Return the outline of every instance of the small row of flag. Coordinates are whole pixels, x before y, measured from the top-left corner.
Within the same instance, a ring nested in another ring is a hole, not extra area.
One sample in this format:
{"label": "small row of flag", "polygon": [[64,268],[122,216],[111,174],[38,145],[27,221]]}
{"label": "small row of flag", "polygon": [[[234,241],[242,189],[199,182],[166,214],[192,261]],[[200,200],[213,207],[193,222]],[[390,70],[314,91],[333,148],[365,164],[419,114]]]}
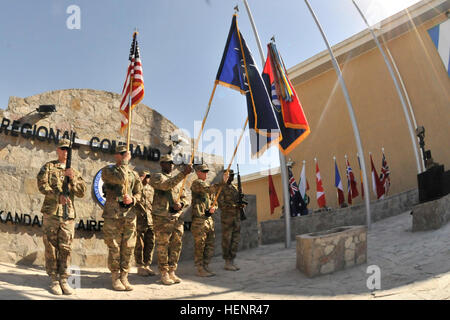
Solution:
{"label": "small row of flag", "polygon": [[[306,193],[309,189],[309,185],[305,173],[305,164],[303,164],[298,186],[295,180],[290,167],[288,167],[289,188],[291,216],[296,216],[308,214],[307,206],[309,202],[309,198]],[[376,171],[371,154],[370,155],[372,176],[372,185],[373,191],[377,199],[383,199],[388,193],[390,185],[390,172],[383,149],[382,154],[382,163],[380,176]],[[353,199],[360,195],[354,173],[346,155],[345,159],[347,184],[347,202],[349,205],[353,204]],[[316,198],[319,209],[327,207],[325,193],[320,173],[318,161],[315,158],[316,182]],[[338,168],[336,158],[334,158],[335,176],[335,185],[337,193],[337,199],[340,207],[344,205],[346,198],[342,181]],[[269,173],[269,193],[271,213],[274,214],[274,209],[280,205],[278,199],[273,182],[272,176]],[[358,160],[360,172],[361,190],[361,195],[364,199],[364,187],[362,177],[360,161],[358,155]]]}

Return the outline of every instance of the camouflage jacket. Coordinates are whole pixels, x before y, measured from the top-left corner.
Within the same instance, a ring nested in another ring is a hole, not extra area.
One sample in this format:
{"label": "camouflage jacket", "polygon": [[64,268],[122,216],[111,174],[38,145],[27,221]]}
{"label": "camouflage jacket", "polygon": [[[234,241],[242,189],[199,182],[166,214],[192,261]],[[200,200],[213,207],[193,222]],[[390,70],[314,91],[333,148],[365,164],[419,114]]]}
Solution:
{"label": "camouflage jacket", "polygon": [[[40,192],[45,195],[44,201],[41,210],[42,213],[50,214],[58,216],[63,216],[63,205],[59,203],[59,198],[63,191],[63,185],[65,177],[65,164],[56,160],[45,163],[41,168],[37,176],[37,185]],[[76,211],[74,205],[74,197],[83,198],[86,191],[86,184],[81,175],[77,170],[72,168],[75,177],[69,182],[69,196],[72,203],[68,205],[68,216],[72,219],[76,217]]]}
{"label": "camouflage jacket", "polygon": [[151,215],[152,209],[152,203],[154,195],[154,188],[149,185],[145,185],[142,190],[141,197],[142,198],[138,201],[138,205],[136,206],[138,214],[147,219],[147,224],[152,224],[152,219]]}
{"label": "camouflage jacket", "polygon": [[239,194],[238,190],[236,186],[232,184],[222,183],[216,185],[217,189],[218,188],[222,185],[222,189],[218,199],[218,206],[221,211],[232,211],[236,210],[238,212],[239,207],[237,203],[239,202]]}
{"label": "camouflage jacket", "polygon": [[[150,178],[150,183],[154,190],[154,194],[152,206],[152,214],[158,216],[164,216],[169,217],[172,215],[169,211],[170,209],[177,200],[181,189],[181,182],[185,176],[182,171],[177,174],[173,176],[173,173],[168,174],[164,173],[153,173]],[[180,200],[180,201],[184,209],[188,205],[184,190]]]}
{"label": "camouflage jacket", "polygon": [[200,179],[196,179],[191,185],[192,199],[192,219],[197,218],[205,218],[205,211],[210,208],[213,202],[214,198],[214,193],[216,189],[215,185],[210,186],[204,181]]}
{"label": "camouflage jacket", "polygon": [[[126,217],[131,218],[135,217],[135,210],[132,210],[135,205],[141,200],[141,195],[143,186],[138,174],[129,167],[128,164],[123,164],[119,166],[115,165],[106,166],[102,170],[102,179],[104,183],[103,187],[104,189],[106,200],[102,216],[105,218],[113,218]],[[123,201],[122,200],[127,188],[128,194],[133,197],[133,201],[129,208],[120,207],[119,201]],[[126,186],[126,178],[127,176],[128,186]]]}

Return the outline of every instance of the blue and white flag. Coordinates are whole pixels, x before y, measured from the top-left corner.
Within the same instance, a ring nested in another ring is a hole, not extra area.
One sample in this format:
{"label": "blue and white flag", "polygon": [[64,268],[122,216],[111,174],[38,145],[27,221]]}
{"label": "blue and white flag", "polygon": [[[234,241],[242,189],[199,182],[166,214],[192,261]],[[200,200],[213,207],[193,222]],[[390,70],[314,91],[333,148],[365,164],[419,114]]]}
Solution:
{"label": "blue and white flag", "polygon": [[237,16],[236,13],[233,17],[226,44],[216,78],[216,83],[231,88],[240,92],[241,94],[246,95],[252,158],[259,157],[267,149],[272,145],[277,145],[280,139],[280,130],[272,108],[271,100],[261,75],[258,70],[251,53],[247,46],[245,41],[237,26]]}
{"label": "blue and white flag", "polygon": [[450,19],[444,22],[429,29],[428,30],[430,37],[435,45],[442,60],[449,76],[450,76],[450,67],[449,69],[450,61]]}

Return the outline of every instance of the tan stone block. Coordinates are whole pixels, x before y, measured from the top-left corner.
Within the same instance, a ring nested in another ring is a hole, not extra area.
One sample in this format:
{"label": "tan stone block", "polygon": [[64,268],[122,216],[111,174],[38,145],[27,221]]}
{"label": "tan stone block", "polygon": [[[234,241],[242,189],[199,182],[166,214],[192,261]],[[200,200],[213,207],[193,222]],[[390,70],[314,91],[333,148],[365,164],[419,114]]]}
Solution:
{"label": "tan stone block", "polygon": [[344,257],[345,255],[345,260],[347,261],[351,260],[353,261],[355,257],[355,251],[351,249],[346,249],[345,252]]}
{"label": "tan stone block", "polygon": [[70,108],[77,111],[81,110],[81,104],[80,99],[76,98],[73,98],[70,102]]}
{"label": "tan stone block", "polygon": [[350,260],[346,260],[345,263],[345,267],[350,267],[355,265],[355,263],[354,259]]}
{"label": "tan stone block", "polygon": [[352,238],[353,237],[350,237],[346,239],[345,242],[344,246],[345,248],[349,248],[352,243],[353,243]]}
{"label": "tan stone block", "polygon": [[334,272],[335,268],[335,266],[334,261],[331,261],[326,264],[321,266],[320,271],[321,274],[325,274]]}
{"label": "tan stone block", "polygon": [[363,255],[357,256],[356,260],[356,264],[362,264],[366,262],[366,254],[361,254]]}
{"label": "tan stone block", "polygon": [[324,250],[324,254],[327,255],[328,255],[332,252],[334,251],[335,247],[334,245],[327,245]]}
{"label": "tan stone block", "polygon": [[5,160],[6,157],[9,153],[9,151],[6,147],[0,150],[0,160]]}
{"label": "tan stone block", "polygon": [[25,178],[24,183],[24,190],[26,194],[40,194],[39,190],[37,186],[37,182],[36,179],[32,178]]}
{"label": "tan stone block", "polygon": [[362,242],[366,241],[366,233],[361,233],[359,236],[359,240]]}

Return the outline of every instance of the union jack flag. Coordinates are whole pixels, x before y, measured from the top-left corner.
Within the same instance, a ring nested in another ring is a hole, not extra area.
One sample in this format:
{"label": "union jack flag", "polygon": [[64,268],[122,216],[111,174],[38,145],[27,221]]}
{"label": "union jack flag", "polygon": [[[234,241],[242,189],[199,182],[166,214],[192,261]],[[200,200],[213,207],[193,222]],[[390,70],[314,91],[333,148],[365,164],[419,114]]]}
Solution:
{"label": "union jack flag", "polygon": [[288,167],[289,186],[290,200],[290,206],[291,216],[293,217],[305,214],[304,211],[306,209],[306,205],[302,197],[301,197],[299,189],[294,177],[292,173],[292,171],[290,167]]}
{"label": "union jack flag", "polygon": [[[133,37],[129,58],[129,64],[128,66],[126,80],[123,87],[121,98],[121,102],[119,110],[122,116],[120,132],[122,133],[127,128],[129,121],[128,116],[130,104],[131,104],[131,110],[143,99],[144,95],[144,84],[143,71],[141,62],[140,57],[140,52],[136,38],[138,32],[134,32]],[[131,103],[130,100],[130,90],[131,92]],[[131,90],[130,87],[130,82],[131,84]]]}
{"label": "union jack flag", "polygon": [[385,156],[385,155],[383,150],[382,161],[382,165],[380,175],[380,181],[384,189],[384,195],[387,196],[389,190],[390,184],[390,172]]}

